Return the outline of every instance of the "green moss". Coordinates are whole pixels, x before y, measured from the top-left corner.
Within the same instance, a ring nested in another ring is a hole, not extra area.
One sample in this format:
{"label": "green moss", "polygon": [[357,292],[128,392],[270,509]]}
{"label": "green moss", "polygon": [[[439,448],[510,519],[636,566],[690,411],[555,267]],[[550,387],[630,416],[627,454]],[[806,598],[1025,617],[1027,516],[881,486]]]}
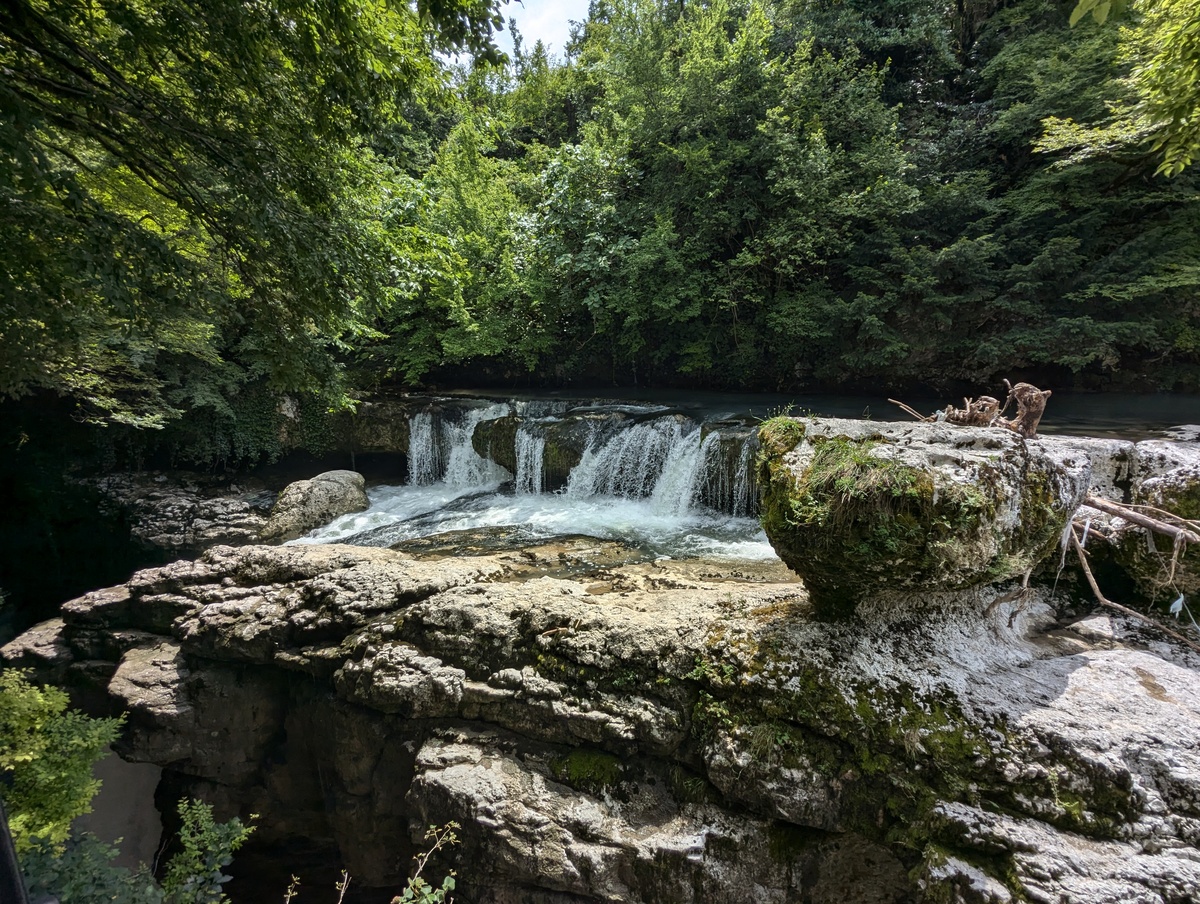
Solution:
{"label": "green moss", "polygon": [[[1127,533],[1115,556],[1117,563],[1133,578],[1138,592],[1151,602],[1164,603],[1171,601],[1181,592],[1191,595],[1200,590],[1200,573],[1197,569],[1197,553],[1184,547],[1176,561],[1173,539],[1156,533],[1149,542],[1153,544],[1153,552],[1149,547],[1145,532],[1138,530]],[[1144,504],[1149,504],[1188,520],[1200,521],[1200,481],[1173,487],[1154,495],[1142,494],[1134,501]]]}
{"label": "green moss", "polygon": [[786,418],[766,422],[760,432],[759,476],[763,527],[779,555],[803,577],[820,616],[843,617],[851,613],[857,600],[873,589],[913,587],[951,589],[1020,575],[1047,554],[1058,540],[1067,513],[1061,510],[1053,474],[1031,468],[1022,486],[1020,527],[1012,532],[997,524],[997,509],[1008,502],[999,467],[980,466],[972,482],[937,481],[931,471],[902,463],[889,456],[882,437],[811,437],[811,457],[804,468],[788,467],[783,457],[804,435],[804,425]]}
{"label": "green moss", "polygon": [[552,760],[550,764],[550,770],[557,780],[574,788],[592,793],[597,793],[618,783],[622,777],[623,767],[621,761],[613,755],[597,750],[586,748],[576,748],[566,755]]}
{"label": "green moss", "polygon": [[786,417],[775,417],[763,422],[759,427],[758,436],[760,447],[760,459],[778,457],[793,449],[804,437],[806,430],[802,422],[794,418]]}

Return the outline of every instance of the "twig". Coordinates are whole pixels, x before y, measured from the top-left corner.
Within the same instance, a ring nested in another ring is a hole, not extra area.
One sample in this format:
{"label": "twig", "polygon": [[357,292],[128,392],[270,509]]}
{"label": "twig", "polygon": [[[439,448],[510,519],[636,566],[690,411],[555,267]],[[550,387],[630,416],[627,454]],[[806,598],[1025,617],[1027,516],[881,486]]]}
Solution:
{"label": "twig", "polygon": [[347,870],[343,870],[342,875],[342,880],[334,885],[339,892],[337,904],[342,904],[347,890],[350,883],[350,876]]}
{"label": "twig", "polygon": [[1107,599],[1101,591],[1087,562],[1087,554],[1080,544],[1078,538],[1072,529],[1071,539],[1086,578],[1098,602],[1102,605],[1137,619],[1156,628],[1168,636],[1183,644],[1195,652],[1200,653],[1200,646],[1181,634],[1163,625],[1156,620],[1140,612]]}
{"label": "twig", "polygon": [[295,875],[291,876],[291,881],[285,895],[284,904],[290,904],[297,894],[300,884],[300,880]]}
{"label": "twig", "polygon": [[1115,516],[1120,517],[1134,524],[1185,542],[1200,544],[1200,535],[1190,530],[1172,525],[1095,496],[1089,493],[1083,500],[1083,504]]}
{"label": "twig", "polygon": [[888,399],[889,402],[896,405],[912,416],[923,422],[929,422],[935,419],[931,416],[927,416],[923,415],[910,406],[900,401],[893,399]]}

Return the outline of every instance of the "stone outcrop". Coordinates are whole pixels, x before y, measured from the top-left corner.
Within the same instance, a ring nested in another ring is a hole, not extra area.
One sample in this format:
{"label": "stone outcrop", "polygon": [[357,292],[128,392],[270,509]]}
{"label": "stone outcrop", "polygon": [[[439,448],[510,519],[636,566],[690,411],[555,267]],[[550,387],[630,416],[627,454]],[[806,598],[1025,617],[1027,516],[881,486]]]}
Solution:
{"label": "stone outcrop", "polygon": [[[1190,441],[1145,440],[1137,443],[1116,439],[1073,437],[1042,437],[1040,443],[1057,449],[1062,456],[1077,452],[1087,455],[1092,473],[1090,493],[1118,503],[1168,512],[1187,520],[1200,520],[1200,444]],[[1176,559],[1173,541],[1114,516],[1083,505],[1076,518],[1088,524],[1092,554],[1123,571],[1131,579],[1134,591],[1152,602],[1169,602],[1182,593],[1189,596],[1200,592],[1200,569],[1196,568],[1200,550],[1181,550],[1182,555]],[[1185,436],[1184,427],[1175,432]]]}
{"label": "stone outcrop", "polygon": [[759,431],[763,526],[780,557],[802,577],[821,603],[838,610],[871,593],[961,588],[1025,574],[1057,546],[1067,519],[1074,513],[1091,482],[1089,458],[1081,452],[1024,438],[1001,428],[956,427],[942,423],[881,423],[853,420],[781,417],[767,421]]}
{"label": "stone outcrop", "polygon": [[915,592],[908,608],[867,592],[851,620],[819,621],[803,585],[753,578],[751,571],[649,561],[563,575],[563,562],[592,555],[581,538],[550,557],[518,551],[445,558],[340,546],[216,548],[198,559],[138,573],[127,585],[86,595],[2,651],[6,664],[38,668],[103,692],[129,716],[123,756],[162,765],[173,789],[213,801],[220,816],[259,812],[257,842],[306,840],[334,845],[360,884],[396,883],[427,824],[457,820],[464,845],[453,852],[464,902],[833,902],[1188,901],[1200,898],[1200,660],[1127,623],[1101,616],[1059,624],[1046,591],[981,586],[953,593]]}
{"label": "stone outcrop", "polygon": [[198,553],[215,545],[240,545],[258,542],[275,495],[264,487],[232,484],[199,474],[146,472],[114,475],[88,482],[99,491],[106,507],[119,511],[129,524],[132,538],[143,545],[173,553]]}
{"label": "stone outcrop", "polygon": [[361,474],[346,469],[321,473],[315,477],[290,484],[280,493],[260,534],[262,540],[283,542],[302,536],[310,530],[328,523],[338,516],[367,509],[369,504],[365,489],[365,480]]}
{"label": "stone outcrop", "polygon": [[617,411],[583,411],[549,419],[531,419],[513,414],[481,422],[472,434],[472,445],[477,454],[495,462],[515,474],[518,470],[517,453],[517,434],[522,429],[533,431],[544,443],[542,455],[544,484],[547,489],[556,489],[565,485],[572,469],[580,463],[584,453],[598,436],[614,431],[631,421],[627,414]]}

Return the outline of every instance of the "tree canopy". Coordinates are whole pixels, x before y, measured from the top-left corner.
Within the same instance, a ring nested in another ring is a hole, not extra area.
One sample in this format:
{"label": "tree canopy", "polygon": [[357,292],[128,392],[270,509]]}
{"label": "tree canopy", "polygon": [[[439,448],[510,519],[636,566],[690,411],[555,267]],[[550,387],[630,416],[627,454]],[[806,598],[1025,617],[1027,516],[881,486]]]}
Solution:
{"label": "tree canopy", "polygon": [[238,384],[259,378],[280,389],[313,391],[337,386],[336,350],[353,337],[390,288],[385,265],[391,250],[379,223],[390,170],[366,140],[400,117],[404,101],[439,89],[434,49],[473,50],[497,59],[490,37],[499,20],[493,0],[424,0],[420,3],[194,0],[13,0],[0,13],[0,225],[8,239],[0,250],[4,286],[0,309],[0,394],[14,396],[44,386],[80,399],[85,416],[154,425],[184,409],[218,405]]}
{"label": "tree canopy", "polygon": [[682,384],[769,390],[921,383],[947,387],[1027,374],[1060,386],[1195,387],[1200,376],[1195,148],[1195,78],[1197,27],[1183,0],[1134,1],[1115,23],[1116,3],[869,0],[596,0],[559,58],[515,35],[511,60],[491,45],[500,10],[485,0],[412,4],[210,0],[21,0],[0,12],[0,60],[10,75],[0,87],[0,213],[8,240],[0,250],[0,392],[12,396],[44,387],[79,400],[81,417],[156,426],[182,415],[211,458],[249,457],[271,451],[282,392],[331,406],[355,387],[463,380]]}

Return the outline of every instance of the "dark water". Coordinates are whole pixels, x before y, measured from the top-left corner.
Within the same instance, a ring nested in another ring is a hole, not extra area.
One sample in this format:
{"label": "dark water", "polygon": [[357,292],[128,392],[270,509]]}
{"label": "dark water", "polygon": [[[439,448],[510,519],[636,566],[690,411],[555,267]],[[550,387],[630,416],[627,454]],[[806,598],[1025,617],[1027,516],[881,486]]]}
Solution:
{"label": "dark water", "polygon": [[[780,414],[809,415],[891,421],[909,421],[913,418],[887,399],[894,398],[923,413],[931,415],[951,404],[962,408],[963,398],[944,396],[916,396],[896,394],[761,394],[719,393],[682,390],[648,390],[571,388],[563,391],[534,393],[458,390],[445,394],[449,397],[512,400],[600,401],[610,403],[622,401],[681,409],[700,420],[755,418],[763,419]],[[1050,399],[1040,429],[1044,433],[1117,437],[1137,440],[1153,437],[1170,428],[1187,424],[1200,424],[1200,395],[1117,393],[1108,394],[1055,392]],[[990,391],[1003,402],[1005,390],[1000,386]]]}

